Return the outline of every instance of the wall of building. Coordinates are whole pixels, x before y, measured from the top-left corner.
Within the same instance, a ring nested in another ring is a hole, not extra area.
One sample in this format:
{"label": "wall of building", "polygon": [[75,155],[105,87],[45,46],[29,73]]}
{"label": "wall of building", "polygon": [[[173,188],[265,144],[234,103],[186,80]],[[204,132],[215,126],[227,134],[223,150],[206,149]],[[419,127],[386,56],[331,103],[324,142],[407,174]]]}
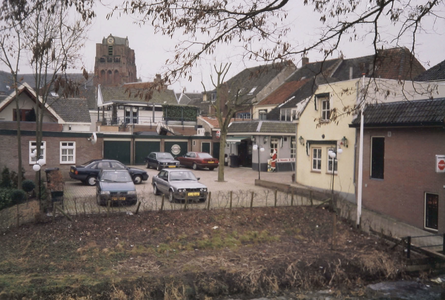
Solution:
{"label": "wall of building", "polygon": [[[363,207],[375,211],[388,215],[419,228],[424,228],[425,198],[425,193],[431,193],[439,195],[439,233],[445,233],[445,218],[441,217],[445,215],[445,173],[435,173],[435,155],[445,155],[445,130],[441,128],[390,128],[388,129],[365,129],[364,140],[363,173]],[[371,137],[384,137],[385,141],[384,154],[384,179],[370,179],[371,168]]]}
{"label": "wall of building", "polygon": [[[35,109],[35,102],[29,98],[28,94],[26,93],[21,93],[19,96],[19,105],[20,109],[28,110]],[[13,119],[14,110],[16,107],[16,105],[14,101],[13,101],[8,105],[1,111],[0,112],[0,120],[5,121],[12,121]],[[53,117],[46,111],[45,110],[43,118],[43,122],[57,122],[57,120]]]}
{"label": "wall of building", "polygon": [[[315,120],[321,117],[321,108],[319,102],[317,105],[318,110],[315,110],[314,98],[313,96],[300,117],[297,129],[297,150],[296,179],[297,183],[319,189],[330,190],[333,188],[336,193],[340,193],[343,197],[350,201],[355,201],[354,162],[354,153],[355,129],[348,127],[353,119],[353,115],[342,115],[337,121],[320,124]],[[314,95],[328,93],[331,95],[331,108],[335,108],[338,112],[343,112],[343,108],[349,106],[354,106],[358,92],[357,87],[358,80],[351,80],[333,84],[320,86]],[[333,175],[328,169],[328,148],[342,148],[342,153],[337,155],[338,172]],[[322,148],[321,165],[321,171],[312,171],[312,153],[314,148]],[[341,145],[341,141],[344,136],[348,142],[348,147]],[[300,135],[304,140],[304,145],[301,145],[299,139]],[[312,142],[308,146],[308,140]]]}

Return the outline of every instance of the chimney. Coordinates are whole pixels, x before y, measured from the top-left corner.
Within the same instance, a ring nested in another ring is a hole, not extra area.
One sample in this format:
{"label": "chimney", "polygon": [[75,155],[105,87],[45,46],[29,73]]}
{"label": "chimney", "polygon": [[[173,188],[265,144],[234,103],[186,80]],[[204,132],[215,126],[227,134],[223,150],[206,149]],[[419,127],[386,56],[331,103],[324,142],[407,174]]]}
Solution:
{"label": "chimney", "polygon": [[309,58],[305,56],[303,56],[302,59],[302,67],[308,64],[309,62]]}

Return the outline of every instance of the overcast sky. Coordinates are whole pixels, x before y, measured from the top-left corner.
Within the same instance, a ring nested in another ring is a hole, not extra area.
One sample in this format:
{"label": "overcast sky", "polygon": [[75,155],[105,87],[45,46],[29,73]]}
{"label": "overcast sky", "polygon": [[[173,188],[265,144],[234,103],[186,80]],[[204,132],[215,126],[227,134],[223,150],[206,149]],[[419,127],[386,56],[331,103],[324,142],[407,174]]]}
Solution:
{"label": "overcast sky", "polygon": [[[92,73],[94,69],[96,43],[101,43],[103,38],[110,34],[123,38],[128,37],[130,47],[135,51],[137,71],[137,76],[144,81],[152,81],[156,74],[165,71],[165,64],[166,60],[173,57],[173,51],[176,41],[160,35],[155,35],[149,24],[141,26],[134,24],[134,19],[128,16],[114,17],[110,20],[106,20],[105,16],[110,9],[97,2],[96,10],[97,16],[91,28],[83,53],[83,62],[87,70]],[[193,81],[189,82],[184,79],[169,87],[178,92],[185,88],[187,92],[202,91],[201,80],[206,85],[206,89],[212,89],[210,78],[211,71],[214,65],[227,62],[233,62],[229,74],[229,78],[246,68],[262,64],[261,62],[242,60],[241,51],[236,45],[220,46],[215,54],[210,57],[206,57],[200,61],[199,66],[193,69]],[[292,31],[287,37],[291,44],[301,46],[308,45],[316,39],[321,29],[318,16],[313,12],[311,7],[303,6],[301,1],[291,1],[287,6],[289,14],[286,22],[292,27]],[[428,33],[423,33],[418,36],[416,48],[416,56],[426,69],[430,68],[445,59],[445,40],[443,35],[445,26],[445,20],[439,20],[424,27]],[[370,36],[355,42],[345,42],[339,47],[346,58],[351,58],[373,54]],[[405,43],[397,45],[390,42],[395,27],[383,25],[383,33],[387,35],[388,43],[385,47],[406,46],[410,48],[412,39],[408,39]],[[314,51],[308,53],[308,57],[311,62],[322,59],[322,55]],[[297,66],[301,66],[301,57],[293,57],[294,62]],[[111,6],[117,2],[114,0],[103,0],[102,2]],[[333,58],[339,57],[337,53]]]}

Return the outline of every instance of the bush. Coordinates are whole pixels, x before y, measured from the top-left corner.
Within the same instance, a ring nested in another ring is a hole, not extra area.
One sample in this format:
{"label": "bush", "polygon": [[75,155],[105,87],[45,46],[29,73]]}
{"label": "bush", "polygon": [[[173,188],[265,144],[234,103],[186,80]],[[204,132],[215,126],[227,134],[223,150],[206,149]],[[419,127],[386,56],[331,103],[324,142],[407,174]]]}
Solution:
{"label": "bush", "polygon": [[11,178],[10,169],[5,166],[2,172],[2,176],[0,184],[1,189],[2,188],[11,188],[12,183]]}
{"label": "bush", "polygon": [[12,206],[11,194],[11,190],[9,189],[4,188],[0,188],[0,209],[3,209]]}
{"label": "bush", "polygon": [[[13,171],[11,171],[10,176],[12,185],[11,183],[11,187],[13,188],[17,188],[15,189],[21,188],[18,185],[18,176],[19,176],[17,172]],[[25,175],[24,177],[25,172],[24,168],[22,168],[21,177],[21,178],[22,183],[25,179]]]}
{"label": "bush", "polygon": [[33,191],[36,186],[33,181],[29,180],[24,180],[22,183],[22,188],[25,192],[29,193],[29,192]]}
{"label": "bush", "polygon": [[15,189],[11,191],[11,196],[12,204],[14,205],[22,203],[26,201],[27,197],[25,191],[24,191],[20,189]]}

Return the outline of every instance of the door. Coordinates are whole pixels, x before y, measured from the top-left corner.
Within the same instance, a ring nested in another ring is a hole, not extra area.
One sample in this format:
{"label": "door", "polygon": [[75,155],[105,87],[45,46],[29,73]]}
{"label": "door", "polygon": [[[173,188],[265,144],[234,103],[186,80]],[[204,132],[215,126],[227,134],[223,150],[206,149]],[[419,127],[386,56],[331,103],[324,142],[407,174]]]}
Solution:
{"label": "door", "polygon": [[439,202],[439,196],[436,194],[425,193],[425,228],[429,229],[438,230],[438,214],[439,210],[438,206]]}
{"label": "door", "polygon": [[219,159],[220,151],[220,143],[218,142],[214,142],[213,145],[213,151],[212,156],[215,158]]}
{"label": "door", "polygon": [[151,152],[159,152],[160,150],[160,142],[158,141],[136,141],[135,144],[135,165],[144,165],[147,157]]}
{"label": "door", "polygon": [[131,141],[104,141],[104,158],[107,159],[112,159],[117,160],[125,164],[130,164],[131,162]]}

